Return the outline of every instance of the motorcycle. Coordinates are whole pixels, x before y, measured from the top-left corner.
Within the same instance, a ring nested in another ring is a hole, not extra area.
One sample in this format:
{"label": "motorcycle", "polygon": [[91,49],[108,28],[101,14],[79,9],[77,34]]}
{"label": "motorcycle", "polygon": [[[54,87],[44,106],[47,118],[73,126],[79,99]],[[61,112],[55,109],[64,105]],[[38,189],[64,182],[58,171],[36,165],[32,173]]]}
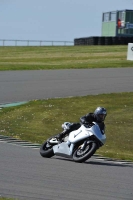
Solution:
{"label": "motorcycle", "polygon": [[[54,136],[48,139],[41,145],[40,150],[40,155],[43,157],[49,158],[55,155],[63,157],[71,158],[76,162],[82,163],[89,159],[96,151],[98,149],[105,144],[106,140],[106,136],[104,132],[100,130],[98,123],[94,122],[93,123],[88,125],[86,124],[81,124],[80,128],[71,132],[70,132],[69,136],[64,136],[64,138],[62,138],[62,141],[60,141]],[[63,122],[65,123],[61,125],[64,130],[69,129],[69,128],[71,125],[71,123],[69,122]]]}

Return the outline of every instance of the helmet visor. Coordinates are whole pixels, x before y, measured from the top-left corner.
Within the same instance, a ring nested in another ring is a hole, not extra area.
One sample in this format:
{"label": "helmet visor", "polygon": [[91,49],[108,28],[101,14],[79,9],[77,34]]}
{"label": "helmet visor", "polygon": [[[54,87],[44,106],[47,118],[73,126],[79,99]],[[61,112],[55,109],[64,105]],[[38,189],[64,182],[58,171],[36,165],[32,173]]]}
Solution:
{"label": "helmet visor", "polygon": [[100,120],[100,121],[104,121],[106,116],[106,114],[99,114],[98,116]]}

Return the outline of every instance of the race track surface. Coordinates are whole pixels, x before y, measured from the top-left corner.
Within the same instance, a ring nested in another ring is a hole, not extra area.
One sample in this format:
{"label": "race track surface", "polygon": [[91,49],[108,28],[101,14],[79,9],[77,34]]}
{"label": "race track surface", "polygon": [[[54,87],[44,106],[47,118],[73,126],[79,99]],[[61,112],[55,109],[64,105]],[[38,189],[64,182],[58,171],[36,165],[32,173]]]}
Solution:
{"label": "race track surface", "polygon": [[30,100],[37,99],[42,99],[60,97],[77,96],[94,95],[103,93],[132,92],[133,90],[133,68],[123,68],[119,69],[116,68],[112,69],[89,69],[79,70],[81,69],[75,70],[57,70],[19,71],[0,71],[0,104],[7,103],[11,103]]}
{"label": "race track surface", "polygon": [[107,162],[93,158],[90,159],[84,163],[76,163],[69,159],[54,156],[53,158],[42,158],[39,154],[39,150],[5,143],[1,142],[0,145],[0,196],[12,197],[20,199],[31,200],[79,200],[83,199],[96,200],[133,200],[133,165],[127,164],[119,164],[119,162]]}

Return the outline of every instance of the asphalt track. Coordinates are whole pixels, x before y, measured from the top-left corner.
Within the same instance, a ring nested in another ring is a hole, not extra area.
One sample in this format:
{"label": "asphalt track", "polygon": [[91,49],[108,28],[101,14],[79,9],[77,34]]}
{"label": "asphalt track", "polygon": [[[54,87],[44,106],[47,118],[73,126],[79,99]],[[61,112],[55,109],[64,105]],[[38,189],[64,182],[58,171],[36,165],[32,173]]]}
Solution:
{"label": "asphalt track", "polygon": [[[55,156],[50,159],[44,159],[39,154],[39,149],[35,149],[28,147],[24,147],[10,143],[0,141],[0,196],[11,197],[27,200],[37,200],[41,199],[48,200],[79,200],[83,199],[96,200],[133,200],[133,164],[128,163],[123,163],[119,161],[106,160],[93,157],[84,163],[76,163],[71,160]],[[85,70],[68,70],[46,71],[30,71],[0,72],[0,103],[3,103],[23,101],[35,99],[41,99],[57,97],[78,96],[83,95],[116,92],[133,92],[133,68],[127,68],[125,69],[107,69]]]}
{"label": "asphalt track", "polygon": [[30,100],[37,99],[42,99],[60,97],[76,96],[93,95],[104,93],[123,92],[128,92],[133,91],[133,68],[123,68],[119,69],[115,68],[113,69],[88,69],[80,70],[82,69],[74,70],[55,70],[21,71],[6,71],[0,72],[0,104],[13,102],[17,102]]}

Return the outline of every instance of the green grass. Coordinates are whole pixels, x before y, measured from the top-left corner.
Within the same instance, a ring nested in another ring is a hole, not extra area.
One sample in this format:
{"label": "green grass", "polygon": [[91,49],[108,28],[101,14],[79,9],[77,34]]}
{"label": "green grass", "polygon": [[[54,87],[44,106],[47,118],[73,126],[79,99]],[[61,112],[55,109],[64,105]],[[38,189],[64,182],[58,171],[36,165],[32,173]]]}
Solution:
{"label": "green grass", "polygon": [[90,96],[79,97],[65,98],[32,101],[24,105],[8,108],[4,108],[0,110],[0,135],[6,135],[21,139],[30,141],[36,143],[42,144],[45,139],[62,131],[61,124],[65,121],[75,122],[79,122],[79,118],[89,112],[93,112],[97,106],[103,106],[107,108],[108,114],[106,120],[105,119],[106,129],[107,141],[105,145],[97,151],[97,153],[107,157],[112,157],[112,158],[129,160],[133,161],[133,124],[133,93],[106,94]]}
{"label": "green grass", "polygon": [[125,45],[120,45],[118,46],[54,46],[46,47],[48,46],[38,47],[0,47],[0,70],[28,70],[51,69],[74,69],[95,68],[101,68],[124,67],[133,67],[133,62],[129,61],[127,61],[127,46]]}

